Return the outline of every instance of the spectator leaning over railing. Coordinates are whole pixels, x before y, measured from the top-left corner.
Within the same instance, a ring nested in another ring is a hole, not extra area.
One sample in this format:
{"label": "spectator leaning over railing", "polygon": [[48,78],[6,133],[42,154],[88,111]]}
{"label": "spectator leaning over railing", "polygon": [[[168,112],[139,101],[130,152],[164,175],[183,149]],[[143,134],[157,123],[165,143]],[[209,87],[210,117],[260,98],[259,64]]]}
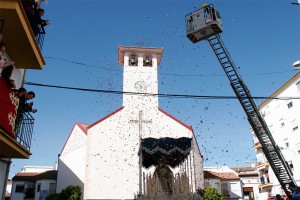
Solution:
{"label": "spectator leaning over railing", "polygon": [[31,26],[32,27],[33,27],[34,17],[34,15],[37,9],[37,5],[35,1],[36,0],[21,0],[21,2],[23,6],[25,12],[29,22]]}
{"label": "spectator leaning over railing", "polygon": [[15,123],[15,127],[16,138],[20,131],[20,126],[21,128],[22,124],[24,117],[24,113],[26,112],[30,112],[34,113],[37,112],[37,109],[33,109],[32,106],[33,106],[33,102],[29,103],[26,101],[32,99],[35,97],[35,93],[31,91],[27,92],[27,91],[25,88],[21,87],[16,92],[16,93],[19,98],[19,106]]}
{"label": "spectator leaning over railing", "polygon": [[35,113],[37,112],[37,109],[33,109],[32,106],[33,106],[33,102],[28,103],[27,100],[31,100],[31,99],[35,98],[35,93],[33,91],[29,91],[25,96],[25,101],[26,99],[25,106],[25,111]]}
{"label": "spectator leaning over railing", "polygon": [[46,33],[44,31],[44,27],[48,25],[49,24],[49,20],[43,20],[42,18],[45,12],[44,9],[40,8],[38,8],[34,16],[34,26],[33,30],[36,37],[39,33],[41,33],[40,29],[42,29],[42,33]]}

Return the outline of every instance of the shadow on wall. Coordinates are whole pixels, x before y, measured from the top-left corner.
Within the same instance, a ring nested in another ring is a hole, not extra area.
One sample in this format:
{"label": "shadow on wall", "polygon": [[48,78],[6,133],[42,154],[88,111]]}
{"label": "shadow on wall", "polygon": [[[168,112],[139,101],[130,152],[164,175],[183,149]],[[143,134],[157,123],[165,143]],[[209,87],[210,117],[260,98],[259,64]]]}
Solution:
{"label": "shadow on wall", "polygon": [[57,186],[56,193],[59,193],[68,186],[71,185],[80,186],[81,188],[82,193],[83,195],[84,188],[84,184],[80,179],[65,163],[59,158],[58,169],[57,182]]}

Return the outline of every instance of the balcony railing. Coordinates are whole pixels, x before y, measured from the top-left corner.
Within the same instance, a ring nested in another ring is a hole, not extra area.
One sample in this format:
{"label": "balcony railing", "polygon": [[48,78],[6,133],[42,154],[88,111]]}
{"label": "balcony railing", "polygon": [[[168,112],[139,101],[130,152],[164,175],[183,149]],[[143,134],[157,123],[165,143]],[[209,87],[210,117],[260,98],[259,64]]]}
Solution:
{"label": "balcony railing", "polygon": [[34,33],[35,37],[36,40],[40,48],[40,50],[42,50],[45,33],[45,31],[43,27],[39,24],[37,24],[35,16],[39,14],[37,12],[38,6],[36,3],[32,3],[35,1],[29,0],[21,0],[22,5],[25,12],[27,16],[27,18]]}
{"label": "balcony railing", "polygon": [[33,131],[34,119],[29,112],[24,109],[24,105],[19,105],[17,119],[16,117],[15,133],[15,137],[16,141],[29,151],[31,146],[32,136]]}
{"label": "balcony railing", "polygon": [[37,42],[39,45],[40,50],[42,50],[44,40],[45,32],[44,27],[40,26],[38,27],[38,31],[35,37]]}
{"label": "balcony railing", "polygon": [[31,115],[20,102],[17,96],[4,79],[0,76],[0,95],[1,93],[0,100],[0,126],[3,131],[11,137],[15,139],[19,144],[29,151],[30,149],[33,131],[34,119]]}

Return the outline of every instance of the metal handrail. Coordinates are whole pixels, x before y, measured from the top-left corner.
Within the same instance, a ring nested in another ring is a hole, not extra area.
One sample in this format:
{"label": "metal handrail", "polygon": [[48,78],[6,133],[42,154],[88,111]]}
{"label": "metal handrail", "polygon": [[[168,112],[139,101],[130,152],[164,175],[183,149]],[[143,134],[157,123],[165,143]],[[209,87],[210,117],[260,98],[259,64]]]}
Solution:
{"label": "metal handrail", "polygon": [[18,110],[18,112],[15,125],[15,140],[25,148],[29,151],[30,151],[31,144],[33,131],[34,119],[27,109],[26,110],[25,105],[21,104],[21,101]]}
{"label": "metal handrail", "polygon": [[42,50],[44,39],[45,34],[46,34],[43,26],[38,26],[38,30],[39,29],[35,37],[36,40],[39,45],[40,50]]}
{"label": "metal handrail", "polygon": [[35,38],[39,46],[40,50],[42,50],[45,33],[45,31],[43,27],[37,24],[36,24],[34,16],[37,13],[35,13],[37,10],[37,5],[33,4],[31,0],[21,0],[22,5],[25,12],[27,16],[27,18],[31,27],[32,31],[34,32]]}

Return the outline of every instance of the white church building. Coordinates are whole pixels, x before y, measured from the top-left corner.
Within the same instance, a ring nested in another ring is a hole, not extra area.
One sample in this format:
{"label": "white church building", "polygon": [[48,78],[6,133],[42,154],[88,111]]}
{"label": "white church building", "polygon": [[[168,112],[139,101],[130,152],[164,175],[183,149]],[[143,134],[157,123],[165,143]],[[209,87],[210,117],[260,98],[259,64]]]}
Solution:
{"label": "white church building", "polygon": [[88,125],[80,123],[75,124],[59,156],[57,186],[57,193],[69,185],[79,185],[82,189],[84,200],[125,199],[164,199],[180,199],[180,197],[195,196],[196,190],[204,187],[203,165],[201,153],[195,135],[191,126],[185,124],[158,107],[158,81],[158,67],[161,61],[163,48],[151,48],[118,46],[118,63],[124,67],[123,82],[123,106],[92,124]]}

